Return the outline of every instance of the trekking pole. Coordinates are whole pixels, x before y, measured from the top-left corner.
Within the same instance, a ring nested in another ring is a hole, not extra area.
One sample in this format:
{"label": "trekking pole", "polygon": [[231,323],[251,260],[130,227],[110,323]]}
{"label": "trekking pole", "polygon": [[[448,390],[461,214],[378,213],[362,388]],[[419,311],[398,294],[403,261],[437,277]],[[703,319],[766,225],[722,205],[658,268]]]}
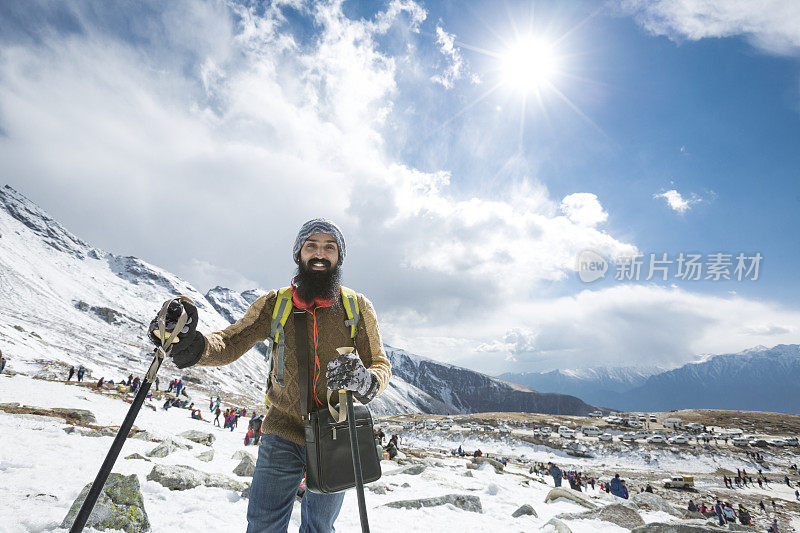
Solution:
{"label": "trekking pole", "polygon": [[349,390],[346,393],[346,405],[352,456],[358,503],[362,533],[369,533],[369,527],[364,492],[363,478],[358,444],[356,432],[355,412],[353,401],[353,392]]}
{"label": "trekking pole", "polygon": [[181,315],[169,336],[165,334],[165,321],[168,307],[173,301],[180,300],[184,297],[170,299],[164,303],[158,317],[159,331],[162,344],[154,349],[154,358],[134,400],[90,489],[70,529],[70,533],[78,533],[82,532],[106,481],[148,393],[162,362],[171,352],[171,345],[181,330],[185,325],[188,318],[185,310],[181,304]]}

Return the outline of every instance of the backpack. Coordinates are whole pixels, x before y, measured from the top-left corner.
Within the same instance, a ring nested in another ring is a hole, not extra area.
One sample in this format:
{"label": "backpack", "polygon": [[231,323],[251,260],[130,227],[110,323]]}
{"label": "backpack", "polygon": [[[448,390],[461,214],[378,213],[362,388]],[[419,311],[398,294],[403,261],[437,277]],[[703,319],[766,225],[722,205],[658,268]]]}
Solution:
{"label": "backpack", "polygon": [[[293,309],[291,287],[284,287],[278,290],[276,302],[273,309],[268,349],[265,355],[268,364],[267,397],[272,385],[272,379],[273,367],[275,370],[275,381],[282,387],[286,386],[283,379],[285,338],[284,327]],[[360,312],[355,291],[340,285],[341,298],[346,315],[345,326],[350,328],[350,339],[355,339],[357,331],[357,326],[360,316]],[[268,400],[265,396],[265,404],[270,405]]]}

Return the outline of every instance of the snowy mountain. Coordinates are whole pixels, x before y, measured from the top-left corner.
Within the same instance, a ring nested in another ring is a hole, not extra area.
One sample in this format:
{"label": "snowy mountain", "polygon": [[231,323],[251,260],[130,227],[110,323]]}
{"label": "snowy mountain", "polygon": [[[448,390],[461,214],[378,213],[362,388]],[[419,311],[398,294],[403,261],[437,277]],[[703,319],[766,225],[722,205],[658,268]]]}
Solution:
{"label": "snowy mountain", "polygon": [[[191,297],[199,309],[200,329],[215,330],[228,325],[209,300],[184,280],[134,257],[123,257],[94,248],[71,233],[40,208],[10,187],[0,188],[0,317],[0,345],[17,370],[52,375],[71,365],[84,364],[91,378],[118,379],[131,373],[143,374],[150,363],[152,348],[146,339],[146,326],[166,299],[181,294]],[[248,398],[262,397],[263,392],[253,393],[254,385],[265,383],[266,375],[262,354],[252,350],[235,363],[226,367],[179,371],[168,361],[161,372],[162,380],[182,375],[191,380],[202,380],[212,390],[218,390]]]}
{"label": "snowy mountain", "polygon": [[565,394],[577,395],[587,402],[598,405],[608,405],[622,393],[642,385],[650,376],[665,371],[664,367],[648,366],[632,367],[600,367],[581,369],[554,370],[548,372],[506,373],[499,375],[500,379],[518,383],[542,392],[555,392]]}
{"label": "snowy mountain", "polygon": [[696,361],[671,370],[655,367],[609,367],[575,370],[556,370],[544,373],[502,374],[500,378],[519,383],[538,390],[577,395],[589,403],[624,411],[664,411],[686,408],[709,408],[733,410],[753,410],[795,413],[800,413],[800,347],[796,345],[779,345],[772,348],[760,346],[734,354],[699,356]]}
{"label": "snowy mountain", "polygon": [[[40,208],[9,186],[0,189],[0,316],[0,346],[17,371],[60,378],[70,365],[84,365],[89,372],[88,379],[118,379],[132,373],[142,375],[150,363],[152,348],[146,340],[146,327],[164,300],[177,295],[192,297],[199,310],[199,331],[216,331],[237,320],[264,291],[259,289],[239,293],[219,286],[203,295],[184,280],[136,258],[119,256],[97,249],[75,236]],[[443,364],[387,346],[387,352],[394,365],[394,376],[387,390],[370,405],[374,413],[449,413],[491,411],[535,411],[547,413],[582,414],[594,409],[577,398],[555,394],[542,394],[463,368]],[[223,367],[197,367],[179,371],[168,360],[160,373],[164,381],[178,376],[209,393],[232,394],[257,405],[263,402],[266,379],[265,348],[262,342],[234,363]]]}
{"label": "snowy mountain", "polygon": [[711,408],[733,410],[753,410],[792,413],[800,413],[800,345],[778,345],[770,348],[760,346],[734,354],[718,355],[685,365],[679,368],[651,376],[642,385],[624,393],[613,403],[603,403],[607,406],[631,410],[663,410],[687,408]]}

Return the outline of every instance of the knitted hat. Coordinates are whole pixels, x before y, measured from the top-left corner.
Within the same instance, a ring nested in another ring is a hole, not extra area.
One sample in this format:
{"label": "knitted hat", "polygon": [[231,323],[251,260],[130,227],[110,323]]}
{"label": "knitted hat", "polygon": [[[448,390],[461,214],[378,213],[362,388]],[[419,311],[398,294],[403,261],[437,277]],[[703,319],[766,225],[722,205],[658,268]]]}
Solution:
{"label": "knitted hat", "polygon": [[300,252],[301,248],[307,239],[312,235],[318,233],[328,234],[336,240],[339,252],[338,265],[341,265],[346,255],[346,250],[345,241],[341,231],[336,224],[331,221],[324,219],[312,219],[303,224],[296,238],[293,248],[293,256],[296,263],[299,263]]}

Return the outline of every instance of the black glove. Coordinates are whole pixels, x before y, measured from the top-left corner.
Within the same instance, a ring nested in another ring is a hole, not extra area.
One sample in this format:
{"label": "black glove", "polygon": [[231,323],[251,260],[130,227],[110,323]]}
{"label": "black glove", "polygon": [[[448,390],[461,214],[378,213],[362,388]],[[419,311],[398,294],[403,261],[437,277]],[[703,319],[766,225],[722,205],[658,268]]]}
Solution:
{"label": "black glove", "polygon": [[366,404],[376,396],[379,388],[379,381],[375,374],[366,369],[358,355],[354,353],[346,353],[338,356],[328,363],[326,371],[327,385],[328,390],[351,390],[362,404]]}
{"label": "black glove", "polygon": [[[167,337],[175,327],[181,315],[181,303],[187,314],[187,322],[177,336],[178,341],[172,344],[171,356],[177,368],[185,368],[196,364],[202,356],[205,348],[205,340],[202,334],[196,331],[198,315],[195,305],[187,301],[173,300],[168,307],[165,318],[165,328]],[[161,346],[161,341],[158,336],[159,331],[158,314],[151,322],[148,329],[148,335],[151,341],[157,346]]]}

